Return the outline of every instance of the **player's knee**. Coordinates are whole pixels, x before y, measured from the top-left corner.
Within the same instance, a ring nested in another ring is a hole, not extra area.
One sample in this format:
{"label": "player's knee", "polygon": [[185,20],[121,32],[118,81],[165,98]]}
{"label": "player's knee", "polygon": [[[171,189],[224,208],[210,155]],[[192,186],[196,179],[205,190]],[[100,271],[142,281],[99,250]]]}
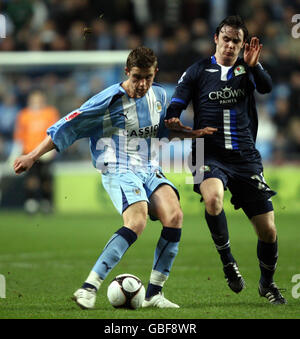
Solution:
{"label": "player's knee", "polygon": [[221,213],[223,208],[223,202],[222,197],[218,194],[212,194],[212,195],[208,197],[205,201],[205,203],[206,211],[211,215],[217,215]]}
{"label": "player's knee", "polygon": [[268,243],[273,243],[276,241],[277,237],[277,232],[275,224],[271,222],[270,222],[261,230],[260,235],[260,240],[261,240]]}
{"label": "player's knee", "polygon": [[178,209],[175,209],[169,213],[161,220],[162,224],[168,227],[180,228],[182,226],[183,218],[183,213],[181,209],[180,208],[176,208]]}
{"label": "player's knee", "polygon": [[137,234],[137,236],[141,235],[144,230],[146,226],[147,217],[145,216],[136,216],[135,220],[131,220],[128,225],[125,225]]}
{"label": "player's knee", "polygon": [[123,221],[125,226],[129,228],[134,232],[138,235],[137,236],[141,235],[146,226],[148,212],[147,208],[145,208],[140,204],[136,204],[134,205],[129,207],[123,214]]}

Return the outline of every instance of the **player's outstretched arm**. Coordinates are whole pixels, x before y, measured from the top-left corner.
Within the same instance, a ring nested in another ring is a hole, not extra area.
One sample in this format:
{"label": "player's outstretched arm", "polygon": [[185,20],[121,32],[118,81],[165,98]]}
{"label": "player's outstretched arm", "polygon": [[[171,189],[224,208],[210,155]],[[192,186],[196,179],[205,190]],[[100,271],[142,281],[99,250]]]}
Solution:
{"label": "player's outstretched arm", "polygon": [[170,118],[172,119],[167,119],[164,121],[167,128],[170,129],[171,133],[171,138],[173,138],[177,137],[182,139],[185,138],[193,138],[191,139],[203,137],[207,135],[212,135],[215,131],[216,133],[217,129],[212,127],[206,127],[202,129],[194,130],[191,127],[183,125],[179,118]]}
{"label": "player's outstretched arm", "polygon": [[56,148],[50,136],[47,136],[33,151],[25,155],[22,155],[15,159],[13,167],[16,174],[20,174],[30,169],[33,165],[41,156],[50,151]]}
{"label": "player's outstretched arm", "polygon": [[183,125],[179,118],[175,117],[171,117],[173,118],[163,120],[165,121],[165,126],[169,129],[173,130],[174,131],[191,131],[192,129],[191,127]]}

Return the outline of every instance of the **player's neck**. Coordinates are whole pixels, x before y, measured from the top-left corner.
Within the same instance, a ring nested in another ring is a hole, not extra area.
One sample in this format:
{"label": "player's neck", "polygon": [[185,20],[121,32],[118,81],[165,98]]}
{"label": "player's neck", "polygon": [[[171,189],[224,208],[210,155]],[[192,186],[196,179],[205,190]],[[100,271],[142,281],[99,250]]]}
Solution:
{"label": "player's neck", "polygon": [[217,53],[215,53],[215,56],[214,54],[217,63],[220,65],[224,66],[229,67],[234,65],[237,59],[237,58],[230,60],[224,58]]}

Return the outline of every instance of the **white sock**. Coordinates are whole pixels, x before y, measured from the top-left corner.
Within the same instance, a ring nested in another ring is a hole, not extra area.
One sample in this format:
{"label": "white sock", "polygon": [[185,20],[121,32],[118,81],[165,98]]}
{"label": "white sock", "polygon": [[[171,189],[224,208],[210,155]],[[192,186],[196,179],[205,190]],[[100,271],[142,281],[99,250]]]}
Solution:
{"label": "white sock", "polygon": [[85,282],[90,284],[96,287],[96,288],[98,291],[103,281],[96,272],[92,271],[91,271],[89,275],[85,281]]}
{"label": "white sock", "polygon": [[151,284],[163,287],[164,284],[168,278],[169,277],[165,275],[158,271],[154,270],[152,270],[150,277],[150,282]]}

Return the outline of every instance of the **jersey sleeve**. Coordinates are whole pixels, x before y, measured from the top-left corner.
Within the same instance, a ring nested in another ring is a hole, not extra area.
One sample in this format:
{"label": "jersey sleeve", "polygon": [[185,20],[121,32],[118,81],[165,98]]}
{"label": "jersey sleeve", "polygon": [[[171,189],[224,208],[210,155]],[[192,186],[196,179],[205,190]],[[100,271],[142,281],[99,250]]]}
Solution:
{"label": "jersey sleeve", "polygon": [[271,92],[272,88],[272,81],[271,77],[268,73],[262,66],[259,62],[255,67],[249,67],[250,72],[249,77],[255,88],[260,94],[265,94]]}
{"label": "jersey sleeve", "polygon": [[165,117],[166,119],[167,101],[167,95],[165,90],[163,88],[162,91],[162,108],[160,118],[159,126],[157,134],[157,138],[161,139],[162,138],[168,138],[169,136],[169,131],[166,127],[164,123]]}
{"label": "jersey sleeve", "polygon": [[187,107],[193,95],[193,91],[195,87],[195,83],[198,73],[198,64],[193,64],[184,72],[179,80],[174,93],[172,97],[171,102],[167,110],[166,117],[168,119],[175,117],[180,117],[181,112]]}
{"label": "jersey sleeve", "polygon": [[97,96],[93,97],[86,102],[78,109],[73,111],[48,128],[47,133],[50,136],[58,151],[62,151],[67,148],[79,139],[94,136],[96,132],[101,133],[106,110],[110,101],[109,98],[103,97],[100,92]]}

